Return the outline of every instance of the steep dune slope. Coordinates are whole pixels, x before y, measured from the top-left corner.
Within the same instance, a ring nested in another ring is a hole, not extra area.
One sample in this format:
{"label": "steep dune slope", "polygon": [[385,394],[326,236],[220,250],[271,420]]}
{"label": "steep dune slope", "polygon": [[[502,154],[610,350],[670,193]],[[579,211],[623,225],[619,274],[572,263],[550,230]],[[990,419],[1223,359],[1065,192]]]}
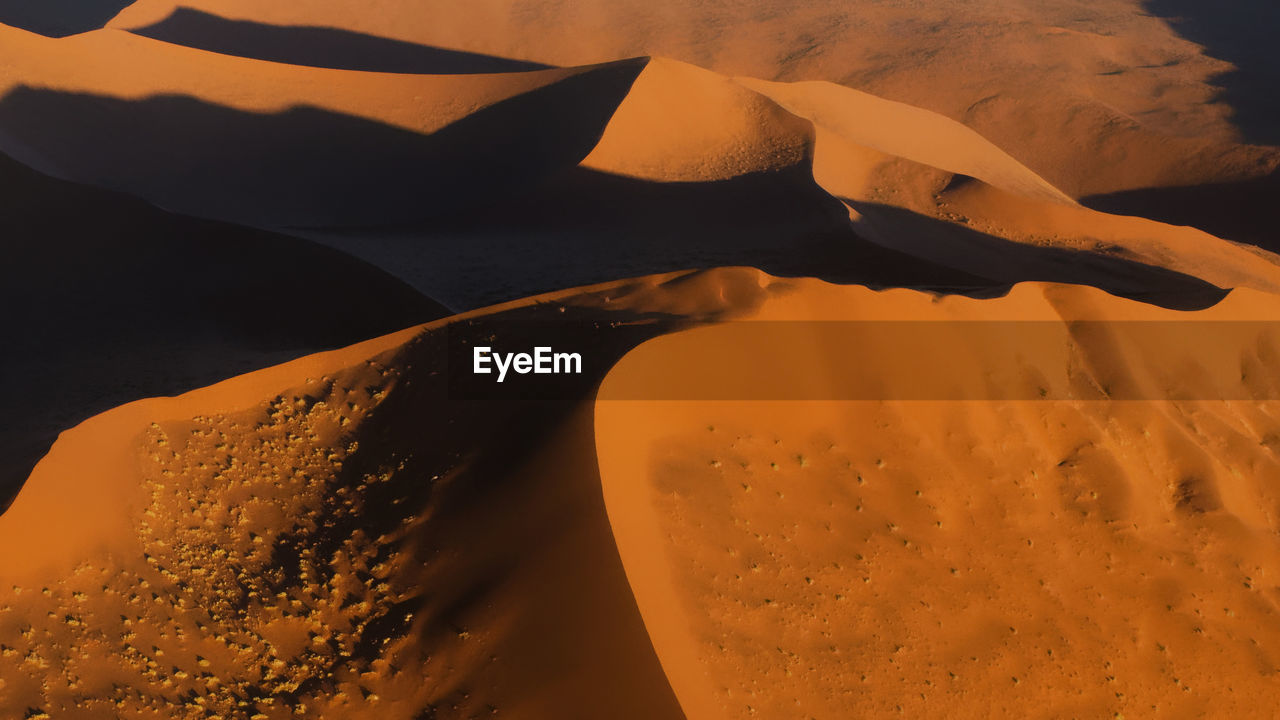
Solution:
{"label": "steep dune slope", "polygon": [[907,291],[874,292],[797,280],[742,322],[692,330],[651,340],[623,358],[603,383],[596,409],[596,440],[606,504],[627,573],[662,665],[689,717],[1010,716],[1169,717],[1250,715],[1275,703],[1280,559],[1276,397],[1277,308],[1274,297],[1240,290],[1209,311],[1175,314],[1077,287],[1023,285],[1002,300],[934,299]]}

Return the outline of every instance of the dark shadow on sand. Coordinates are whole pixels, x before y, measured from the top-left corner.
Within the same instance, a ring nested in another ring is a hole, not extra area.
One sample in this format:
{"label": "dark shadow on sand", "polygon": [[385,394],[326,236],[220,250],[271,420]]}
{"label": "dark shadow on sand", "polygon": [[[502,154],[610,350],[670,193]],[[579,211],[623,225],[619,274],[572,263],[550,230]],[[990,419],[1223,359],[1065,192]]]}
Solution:
{"label": "dark shadow on sand", "polygon": [[193,9],[178,8],[171,15],[155,24],[131,31],[141,36],[207,51],[253,59],[314,67],[361,71],[420,74],[467,74],[516,72],[546,69],[552,66],[482,54],[433,47],[334,28],[299,26],[279,26],[240,20],[231,20]]}
{"label": "dark shadow on sand", "polygon": [[1280,4],[1272,0],[1218,0],[1212,3],[1201,0],[1146,0],[1145,7],[1151,14],[1167,19],[1180,36],[1205,47],[1207,54],[1233,64],[1237,68],[1218,77],[1213,82],[1223,89],[1223,99],[1235,110],[1233,120],[1247,143],[1280,145],[1280,54],[1276,47],[1276,34],[1280,29]]}
{"label": "dark shadow on sand", "polygon": [[642,58],[595,68],[481,109],[433,133],[422,134],[361,118],[303,106],[270,115],[245,112],[182,96],[162,96],[136,100],[19,87],[0,101],[0,136],[7,144],[2,149],[40,170],[71,180],[133,194],[175,212],[263,227],[336,226],[421,220],[466,207],[484,206],[561,168],[573,167],[590,152],[646,62]]}
{"label": "dark shadow on sand", "polygon": [[818,277],[832,282],[928,288],[948,292],[984,292],[995,284],[990,279],[940,266],[867,242],[850,231],[847,210],[815,185],[807,168],[799,166],[782,171],[752,174],[715,182],[653,182],[578,168],[569,169],[485,209],[466,211],[425,224],[375,227],[310,236],[386,269],[417,288],[435,288],[432,296],[460,311],[559,289],[664,272],[726,266],[753,266],[777,275]]}
{"label": "dark shadow on sand", "polygon": [[886,238],[899,250],[937,263],[975,272],[984,271],[1000,283],[1033,282],[1065,283],[1092,286],[1117,296],[1176,310],[1195,310],[1209,307],[1223,299],[1228,291],[1189,275],[1124,257],[1119,247],[1110,252],[1027,245],[984,233],[965,226],[932,218],[897,207],[872,203],[850,203],[875,227],[877,234]]}
{"label": "dark shadow on sand", "polygon": [[443,316],[444,309],[382,271],[343,254],[294,238],[166,213],[137,200],[48,178],[0,155],[0,225],[3,229],[4,260],[0,265],[0,297],[6,322],[0,365],[0,507],[4,507],[61,431],[95,414],[139,398],[175,394],[313,352],[340,347]]}
{"label": "dark shadow on sand", "polygon": [[1115,294],[1173,307],[1205,307],[1222,298],[1223,291],[1195,278],[1112,255],[1024,245],[893,207],[861,203],[856,208],[871,221],[880,245],[850,224],[847,209],[815,184],[807,167],[798,166],[782,171],[751,174],[716,182],[661,183],[616,176],[579,168],[567,171],[489,210],[464,213],[421,226],[364,230],[315,238],[380,266],[455,309],[468,309],[571,286],[672,271],[725,266],[753,266],[775,275],[815,277],[834,283],[908,288],[981,297],[999,295],[1017,281],[1036,280],[1094,285]]}
{"label": "dark shadow on sand", "polygon": [[0,23],[49,37],[63,37],[102,28],[122,10],[132,4],[134,0],[0,0]]}
{"label": "dark shadow on sand", "polygon": [[1091,208],[1110,213],[1141,216],[1171,224],[1195,227],[1225,239],[1251,244],[1270,251],[1280,253],[1280,172],[1258,178],[1233,182],[1158,188],[1146,188],[1083,198],[1081,202]]}

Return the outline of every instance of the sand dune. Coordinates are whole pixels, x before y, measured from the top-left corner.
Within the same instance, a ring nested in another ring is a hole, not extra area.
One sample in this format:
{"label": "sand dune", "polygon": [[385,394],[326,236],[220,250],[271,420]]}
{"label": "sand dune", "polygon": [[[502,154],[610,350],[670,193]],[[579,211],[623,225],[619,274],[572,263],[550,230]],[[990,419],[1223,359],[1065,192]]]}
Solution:
{"label": "sand dune", "polygon": [[[616,356],[672,324],[676,309],[691,319],[714,316],[761,294],[752,277],[655,278],[545,297],[398,333],[342,350],[308,357],[180,396],[131,403],[65,432],[0,521],[0,543],[28,550],[0,566],[0,633],[7,649],[0,656],[0,713],[45,712],[52,716],[110,712],[126,717],[182,717],[210,712],[233,716],[391,718],[558,715],[569,706],[586,716],[681,717],[654,656],[613,545],[592,453],[591,391]],[[599,326],[597,334],[580,338],[600,361],[546,402],[483,402],[449,395],[448,378],[439,372],[450,350],[499,334],[515,342],[552,320],[566,333]]]}
{"label": "sand dune", "polygon": [[[200,51],[113,29],[55,41],[9,29],[19,70],[0,103],[0,146],[34,167],[59,176],[128,192],[178,212],[285,231],[326,244],[375,264],[458,310],[581,284],[696,267],[752,265],[774,272],[836,280],[989,293],[1023,280],[1081,283],[1182,308],[1216,301],[1218,287],[1276,288],[1275,258],[1154,222],[1137,224],[1079,210],[1073,222],[1009,232],[1010,214],[1060,215],[1076,205],[1071,198],[972,130],[940,115],[830,83],[778,83],[724,76],[672,60],[633,60],[588,67],[481,75],[421,75],[365,73],[274,63]],[[945,205],[945,190],[969,176],[1009,194],[1008,202],[967,203],[962,214]],[[766,223],[742,216],[741,187],[726,193],[733,208],[712,217],[695,197],[722,194],[726,183],[750,184]],[[646,222],[627,217],[627,206],[648,195],[661,204]],[[94,74],[72,72],[84,55],[105,58]],[[696,237],[665,246],[654,243],[655,222],[663,233]],[[551,239],[555,252],[527,240],[532,234]],[[597,242],[602,225],[614,241]]]}
{"label": "sand dune", "polygon": [[[178,397],[127,404],[66,432],[0,521],[0,541],[31,548],[0,568],[4,712],[113,712],[129,718],[260,712],[265,717],[557,716],[570,706],[585,716],[703,718],[929,711],[943,701],[960,716],[1031,711],[1048,700],[1066,712],[1177,715],[1218,706],[1245,712],[1268,696],[1273,653],[1274,499],[1265,479],[1274,469],[1274,300],[1242,290],[1208,311],[1177,314],[1075,286],[1021,285],[1003,300],[941,299],[911,290],[874,292],[738,269],[625,281],[512,303],[281,365]],[[884,348],[862,360],[813,345],[767,342],[775,353],[741,358],[733,373],[704,365],[731,347],[723,333],[832,320],[946,322],[958,344],[948,349],[950,378],[995,389],[1027,371],[1051,393],[1025,400],[895,401],[924,359]],[[521,344],[537,337],[584,349],[597,362],[550,394],[474,397],[441,369],[477,341]],[[680,379],[707,374],[734,382],[812,382],[820,389],[839,377],[881,378],[885,399],[842,402],[681,401]],[[1086,329],[1087,323],[1171,320],[1246,329],[1206,354],[1181,334],[1188,356],[1169,358]],[[997,346],[955,327],[955,322],[1039,322],[1058,344]],[[1220,385],[1165,386],[1155,360],[1177,368],[1199,361]],[[1138,377],[1142,399],[1105,402],[1099,392]],[[1236,392],[1231,402],[1211,400],[1213,388]],[[769,375],[782,359],[795,372]]]}
{"label": "sand dune", "polygon": [[[9,241],[0,292],[13,317],[0,358],[0,508],[0,602],[0,716],[29,719],[542,718],[1247,717],[1276,704],[1280,351],[1280,248],[1272,208],[1280,165],[1266,7],[1230,1],[1213,12],[1175,0],[909,2],[584,0],[575,3],[173,0],[0,3],[0,225]],[[491,380],[466,371],[478,346],[580,352],[583,373]]]}
{"label": "sand dune", "polygon": [[[172,211],[264,227],[368,225],[401,222],[487,201],[495,194],[515,189],[586,155],[641,65],[634,62],[601,67],[489,76],[435,76],[368,74],[260,62],[194,50],[114,31],[103,31],[55,41],[0,26],[0,58],[12,68],[0,90],[0,149],[37,169],[62,178],[135,194]],[[524,119],[513,129],[506,121],[511,114]]]}
{"label": "sand dune", "polygon": [[[778,8],[774,2],[607,1],[533,4],[488,0],[466,6],[386,0],[356,9],[348,3],[326,0],[267,5],[241,0],[141,0],[112,20],[111,27],[145,29],[183,8],[265,25],[339,28],[429,46],[560,66],[583,65],[642,55],[667,56],[724,73],[784,81],[826,80],[932,110],[971,126],[1073,196],[1101,195],[1134,188],[1192,185],[1263,175],[1280,161],[1275,149],[1243,146],[1239,142],[1276,143],[1262,130],[1277,119],[1274,110],[1257,105],[1267,89],[1269,46],[1266,36],[1251,29],[1268,26],[1269,12],[1261,3],[1232,2],[1211,14],[1190,3],[1131,0],[1077,2],[861,3],[814,0]],[[1222,93],[1223,77],[1252,79],[1251,92]],[[1198,36],[1198,28],[1217,29],[1212,37]]]}

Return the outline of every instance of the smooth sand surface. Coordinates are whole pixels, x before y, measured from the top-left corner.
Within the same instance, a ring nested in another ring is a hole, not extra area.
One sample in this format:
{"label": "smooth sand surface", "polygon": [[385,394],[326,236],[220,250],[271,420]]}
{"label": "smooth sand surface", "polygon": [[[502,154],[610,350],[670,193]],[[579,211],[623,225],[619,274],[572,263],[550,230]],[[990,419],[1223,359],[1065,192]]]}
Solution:
{"label": "smooth sand surface", "polygon": [[[1276,377],[1268,368],[1279,343],[1275,297],[1245,291],[1191,316],[1107,297],[1080,287],[1021,285],[1002,300],[933,299],[907,291],[874,292],[801,281],[748,316],[752,321],[697,329],[649,341],[623,359],[604,381],[596,409],[596,443],[608,512],[627,572],[663,667],[689,717],[1014,716],[1152,717],[1248,716],[1276,703],[1277,612]],[[870,323],[824,333],[802,323],[816,320]],[[992,321],[1034,323],[1035,331],[992,328]],[[1153,323],[1179,323],[1154,343]],[[863,396],[846,386],[855,380],[869,387]],[[950,384],[970,391],[948,396]]]}

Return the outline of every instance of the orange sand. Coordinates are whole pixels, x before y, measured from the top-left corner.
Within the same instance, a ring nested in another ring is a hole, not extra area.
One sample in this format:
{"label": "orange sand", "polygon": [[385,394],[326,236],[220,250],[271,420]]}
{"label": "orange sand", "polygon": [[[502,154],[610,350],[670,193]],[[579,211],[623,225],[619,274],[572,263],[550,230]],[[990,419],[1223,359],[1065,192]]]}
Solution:
{"label": "orange sand", "polygon": [[[463,314],[168,397],[135,400],[64,431],[0,521],[0,717],[33,719],[540,718],[1253,717],[1276,705],[1280,547],[1276,544],[1280,256],[1264,205],[1280,152],[1253,142],[1213,84],[1229,67],[1134,1],[933,3],[753,2],[289,2],[139,0],[103,28],[56,40],[0,24],[0,154],[67,183],[36,200],[63,212],[118,226],[110,237],[133,249],[140,231],[178,258],[198,257],[183,214],[293,235],[361,258]],[[546,397],[485,400],[458,394],[458,347],[552,342],[583,351],[588,369]],[[338,51],[315,62],[264,59],[274,47],[211,52],[214,36],[245,25],[277,37],[322,38],[486,67],[482,73],[371,71]],[[1125,190],[1147,196],[1151,218],[1097,213],[1098,197]],[[0,215],[26,244],[46,241],[30,210]],[[1205,201],[1204,189],[1230,181],[1245,190],[1242,210]],[[1102,323],[1164,323],[1183,336],[1128,335]],[[68,282],[103,267],[68,250]],[[203,23],[208,37],[165,40],[176,23]],[[90,349],[58,359],[70,372],[103,359]],[[1180,203],[1197,227],[1161,223]]]}

